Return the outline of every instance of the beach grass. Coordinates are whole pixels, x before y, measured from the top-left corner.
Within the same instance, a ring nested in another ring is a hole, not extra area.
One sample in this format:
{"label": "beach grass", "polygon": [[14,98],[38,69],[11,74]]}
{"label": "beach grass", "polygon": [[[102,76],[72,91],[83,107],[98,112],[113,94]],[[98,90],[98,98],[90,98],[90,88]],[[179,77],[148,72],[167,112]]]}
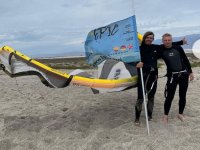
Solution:
{"label": "beach grass", "polygon": [[196,67],[200,67],[200,62],[192,62],[191,65],[192,68]]}
{"label": "beach grass", "polygon": [[93,67],[87,63],[87,61],[85,57],[76,57],[72,58],[55,58],[47,59],[49,58],[41,59],[37,59],[37,61],[38,61],[45,64],[46,65],[52,68],[59,69],[91,69],[95,68]]}

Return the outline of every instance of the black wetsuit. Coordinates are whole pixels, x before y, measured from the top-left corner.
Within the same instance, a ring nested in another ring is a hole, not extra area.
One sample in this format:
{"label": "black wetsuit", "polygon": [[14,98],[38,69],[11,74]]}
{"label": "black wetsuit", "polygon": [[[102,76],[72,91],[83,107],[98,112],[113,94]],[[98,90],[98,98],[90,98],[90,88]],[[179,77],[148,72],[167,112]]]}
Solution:
{"label": "black wetsuit", "polygon": [[[143,43],[140,47],[141,61],[142,62],[144,63],[143,68],[143,75],[145,90],[148,94],[148,100],[147,105],[148,115],[149,119],[151,119],[154,105],[154,97],[156,92],[157,86],[158,69],[157,66],[157,60],[160,56],[160,50],[161,52],[164,48],[165,47],[161,45],[157,45],[151,44],[152,45],[147,45]],[[138,89],[137,87],[138,97],[136,102],[135,109],[136,121],[139,120],[142,108],[143,100],[142,84],[141,81],[140,69],[138,69]],[[181,45],[184,43],[181,41],[177,42],[173,42],[173,45]]]}
{"label": "black wetsuit", "polygon": [[165,92],[165,96],[164,111],[165,115],[168,115],[171,105],[172,101],[174,97],[177,85],[179,84],[179,114],[183,114],[184,109],[186,104],[186,94],[188,86],[189,74],[192,73],[191,66],[187,57],[182,47],[178,46],[173,46],[170,48],[164,48],[163,52],[162,50],[161,53],[161,57],[165,62],[167,66],[167,80]]}
{"label": "black wetsuit", "polygon": [[[147,103],[148,115],[151,119],[154,103],[154,96],[156,92],[157,86],[157,78],[158,74],[157,61],[157,51],[162,47],[159,45],[148,45],[142,44],[140,47],[141,58],[141,62],[145,63],[144,64],[142,69],[143,71],[143,76],[145,87],[145,92],[151,91],[148,94],[148,101]],[[137,90],[138,96],[137,101],[135,106],[136,120],[139,120],[141,111],[142,110],[143,96],[141,80],[140,69],[138,69],[138,86]],[[151,87],[154,82],[154,85],[151,90]]]}

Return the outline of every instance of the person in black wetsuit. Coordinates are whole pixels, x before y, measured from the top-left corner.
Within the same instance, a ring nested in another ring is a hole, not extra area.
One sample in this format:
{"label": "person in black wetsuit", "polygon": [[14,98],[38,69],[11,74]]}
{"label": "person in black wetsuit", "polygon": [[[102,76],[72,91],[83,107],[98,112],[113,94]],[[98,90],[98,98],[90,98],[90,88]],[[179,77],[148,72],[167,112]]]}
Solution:
{"label": "person in black wetsuit", "polygon": [[172,101],[174,97],[177,85],[179,85],[179,111],[178,118],[182,121],[184,120],[184,116],[183,113],[186,103],[186,94],[188,86],[188,83],[189,77],[191,81],[192,80],[194,79],[194,75],[193,75],[190,63],[182,47],[175,45],[177,46],[172,45],[172,38],[171,34],[167,33],[163,35],[162,39],[164,46],[164,48],[160,53],[161,58],[165,61],[167,68],[167,80],[165,92],[164,114],[164,115],[163,119],[164,123],[168,123],[168,115],[171,105]]}
{"label": "person in black wetsuit", "polygon": [[[158,51],[159,51],[164,47],[160,45],[158,45],[152,44],[152,43],[154,39],[154,33],[150,31],[144,34],[142,42],[140,47],[141,61],[136,66],[138,69],[138,89],[137,87],[138,97],[135,106],[135,124],[138,125],[140,124],[140,120],[139,122],[141,111],[142,111],[143,97],[142,87],[140,71],[139,68],[143,67],[143,76],[145,87],[145,92],[147,93],[148,103],[147,101],[148,116],[149,120],[152,120],[152,115],[154,104],[154,96],[156,92],[157,86],[158,69],[157,67]],[[176,45],[181,45],[186,43],[185,39],[182,39],[184,40],[177,42],[172,43]]]}

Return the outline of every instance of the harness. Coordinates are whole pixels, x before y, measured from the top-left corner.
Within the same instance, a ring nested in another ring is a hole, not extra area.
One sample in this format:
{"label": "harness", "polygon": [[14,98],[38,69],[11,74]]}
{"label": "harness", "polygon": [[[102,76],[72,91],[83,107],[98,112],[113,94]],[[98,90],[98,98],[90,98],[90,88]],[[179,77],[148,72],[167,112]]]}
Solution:
{"label": "harness", "polygon": [[176,72],[172,72],[171,80],[170,81],[170,85],[172,83],[174,78],[172,77],[177,74],[178,74],[178,77],[180,77],[182,73],[187,72],[187,70],[183,70],[183,71]]}
{"label": "harness", "polygon": [[[172,72],[172,75],[170,80],[170,84],[173,82],[174,78],[173,79],[174,75],[178,74],[178,79],[182,74],[183,73],[188,71],[186,69],[181,71],[176,72]],[[164,94],[165,98],[166,98],[168,93],[167,90],[167,85],[166,83]]]}
{"label": "harness", "polygon": [[152,90],[156,81],[158,80],[158,77],[156,77],[152,84],[150,89],[149,90],[148,92],[147,88],[147,84],[150,76],[153,71],[155,71],[155,70],[152,66],[150,72],[148,75],[145,83],[145,87],[146,95],[148,95]]}

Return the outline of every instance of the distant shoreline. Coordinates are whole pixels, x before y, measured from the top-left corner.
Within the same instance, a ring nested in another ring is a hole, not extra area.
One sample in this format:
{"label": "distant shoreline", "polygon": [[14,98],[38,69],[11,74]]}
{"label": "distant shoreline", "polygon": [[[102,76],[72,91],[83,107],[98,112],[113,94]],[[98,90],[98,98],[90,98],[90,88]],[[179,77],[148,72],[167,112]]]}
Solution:
{"label": "distant shoreline", "polygon": [[36,59],[59,59],[72,58],[82,58],[86,56],[59,56],[57,57],[39,57]]}
{"label": "distant shoreline", "polygon": [[[78,60],[83,61],[87,61],[86,57],[84,56],[62,56],[64,57],[60,56],[58,57],[47,57],[35,58],[35,60],[37,60],[41,62],[57,62],[57,61],[59,62],[74,61],[72,60],[76,61]],[[186,52],[186,55],[192,59],[199,59],[195,57],[193,53],[189,52]]]}
{"label": "distant shoreline", "polygon": [[54,63],[59,62],[67,62],[65,61],[70,62],[79,60],[82,61],[87,61],[85,56],[74,56],[70,57],[50,57],[36,58],[35,60],[39,61],[40,62],[50,62]]}
{"label": "distant shoreline", "polygon": [[93,67],[87,63],[87,61],[86,57],[82,56],[74,56],[72,57],[59,57],[43,58],[38,58],[34,60],[36,60],[47,65],[47,66],[58,69],[88,69],[95,68]]}
{"label": "distant shoreline", "polygon": [[[94,67],[88,64],[87,59],[85,56],[74,56],[70,57],[47,57],[34,59],[36,60],[47,65],[47,66],[58,69],[90,69],[94,68]],[[195,57],[193,53],[186,53],[186,54],[190,61],[192,66],[199,66],[200,61],[199,59]],[[159,60],[159,63],[163,64],[163,61],[161,60]]]}

